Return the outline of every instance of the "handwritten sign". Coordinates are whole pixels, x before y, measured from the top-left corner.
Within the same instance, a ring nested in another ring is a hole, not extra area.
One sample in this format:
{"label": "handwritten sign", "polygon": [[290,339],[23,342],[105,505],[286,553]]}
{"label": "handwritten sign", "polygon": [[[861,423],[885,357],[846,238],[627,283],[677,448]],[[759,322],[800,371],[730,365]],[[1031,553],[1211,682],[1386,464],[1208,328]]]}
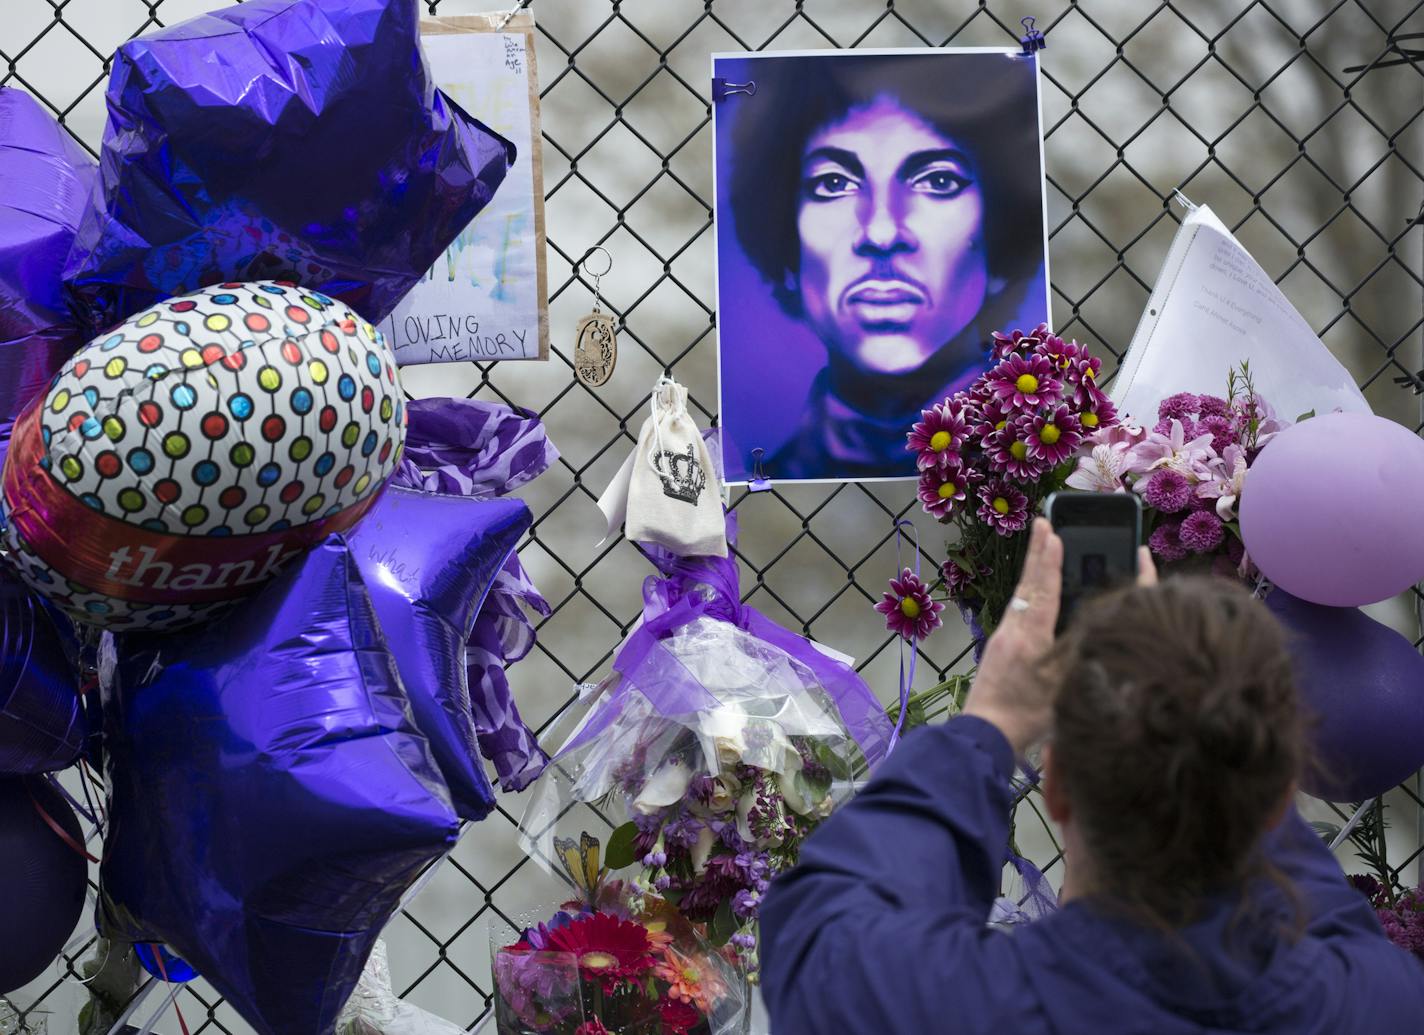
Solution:
{"label": "handwritten sign", "polygon": [[493,31],[503,15],[434,18],[422,22],[423,45],[434,82],[459,105],[514,144],[518,157],[492,201],[462,232],[382,326],[400,365],[452,362],[548,359],[548,329],[542,170],[532,17],[521,13],[500,31]]}
{"label": "handwritten sign", "polygon": [[1370,412],[1349,371],[1333,356],[1306,321],[1256,261],[1209,208],[1200,205],[1184,219],[1113,386],[1112,395],[1120,410],[1149,427],[1156,423],[1158,403],[1168,395],[1184,391],[1223,395],[1229,370],[1248,360],[1257,390],[1289,421],[1308,411],[1323,413],[1336,409]]}

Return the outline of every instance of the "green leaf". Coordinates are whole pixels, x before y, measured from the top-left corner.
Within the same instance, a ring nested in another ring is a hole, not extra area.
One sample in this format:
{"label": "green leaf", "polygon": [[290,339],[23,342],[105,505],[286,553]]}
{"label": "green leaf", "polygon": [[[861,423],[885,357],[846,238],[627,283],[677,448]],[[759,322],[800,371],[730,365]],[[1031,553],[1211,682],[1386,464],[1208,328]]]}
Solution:
{"label": "green leaf", "polygon": [[829,770],[833,779],[844,780],[851,779],[851,767],[846,759],[824,742],[816,742],[813,747],[813,753],[818,761]]}
{"label": "green leaf", "polygon": [[1296,417],[1295,423],[1299,423],[1317,416],[1315,408],[1310,410]]}
{"label": "green leaf", "polygon": [[740,926],[733,913],[730,899],[724,899],[719,906],[709,926],[709,937],[713,944],[719,947],[726,944]]}
{"label": "green leaf", "polygon": [[615,829],[609,837],[605,849],[605,864],[611,870],[617,870],[631,865],[636,861],[634,853],[634,841],[638,833],[636,824],[630,821]]}

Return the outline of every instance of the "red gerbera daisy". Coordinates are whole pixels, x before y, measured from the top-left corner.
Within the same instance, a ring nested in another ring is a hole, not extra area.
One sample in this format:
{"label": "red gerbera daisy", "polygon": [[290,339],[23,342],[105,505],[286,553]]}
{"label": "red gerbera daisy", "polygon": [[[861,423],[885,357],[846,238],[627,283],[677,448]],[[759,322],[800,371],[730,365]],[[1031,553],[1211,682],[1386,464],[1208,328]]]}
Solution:
{"label": "red gerbera daisy", "polygon": [[568,952],[576,956],[582,977],[610,980],[639,977],[653,966],[652,946],[647,929],[637,923],[622,920],[608,913],[595,912],[551,931],[548,938],[548,951]]}

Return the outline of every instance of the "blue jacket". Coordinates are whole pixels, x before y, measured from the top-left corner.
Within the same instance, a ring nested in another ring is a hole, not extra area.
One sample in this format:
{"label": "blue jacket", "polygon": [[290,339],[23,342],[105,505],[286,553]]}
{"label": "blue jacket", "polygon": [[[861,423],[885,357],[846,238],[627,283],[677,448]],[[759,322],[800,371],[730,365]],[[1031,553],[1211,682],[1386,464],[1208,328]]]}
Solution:
{"label": "blue jacket", "polygon": [[998,728],[975,718],[962,717],[909,735],[864,790],[806,841],[799,866],[773,883],[762,910],[762,983],[775,1035],[1223,1035],[1230,1032],[1288,1035],[1413,1035],[1424,1032],[1424,966],[1385,939],[1372,910],[1310,828],[1293,812],[1268,839],[1267,852],[1298,887],[1307,925],[1305,936],[1292,942],[1273,924],[1235,925],[1236,938],[1226,947],[1238,903],[1233,897],[1214,903],[1207,917],[1171,938],[1113,917],[1085,900],[1074,900],[1043,920],[1004,932],[985,927],[1006,855],[1013,756]]}

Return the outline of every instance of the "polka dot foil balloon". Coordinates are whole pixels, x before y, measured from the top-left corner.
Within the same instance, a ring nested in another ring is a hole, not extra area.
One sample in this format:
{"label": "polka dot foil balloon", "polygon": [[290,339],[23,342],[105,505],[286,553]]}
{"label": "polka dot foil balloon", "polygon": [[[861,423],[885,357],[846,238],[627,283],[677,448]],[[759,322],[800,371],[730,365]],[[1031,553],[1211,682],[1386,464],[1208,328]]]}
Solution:
{"label": "polka dot foil balloon", "polygon": [[3,541],[10,559],[30,585],[79,619],[114,629],[169,629],[203,620],[236,598],[245,597],[317,541],[352,526],[373,502],[398,462],[404,442],[405,411],[393,356],[382,335],[341,302],[288,283],[221,284],[151,307],[78,351],[16,423],[3,474]]}

